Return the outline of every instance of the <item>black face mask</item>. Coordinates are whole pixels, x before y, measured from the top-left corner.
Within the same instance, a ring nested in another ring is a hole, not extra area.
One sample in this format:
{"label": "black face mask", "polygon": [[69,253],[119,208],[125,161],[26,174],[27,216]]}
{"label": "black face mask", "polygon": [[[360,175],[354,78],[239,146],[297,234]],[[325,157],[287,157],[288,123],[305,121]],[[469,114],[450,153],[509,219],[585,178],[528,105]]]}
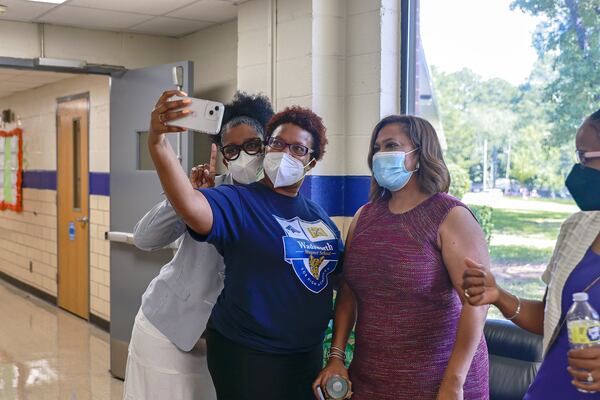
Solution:
{"label": "black face mask", "polygon": [[600,170],[584,166],[580,164],[575,164],[567,178],[565,184],[579,208],[583,211],[600,211]]}

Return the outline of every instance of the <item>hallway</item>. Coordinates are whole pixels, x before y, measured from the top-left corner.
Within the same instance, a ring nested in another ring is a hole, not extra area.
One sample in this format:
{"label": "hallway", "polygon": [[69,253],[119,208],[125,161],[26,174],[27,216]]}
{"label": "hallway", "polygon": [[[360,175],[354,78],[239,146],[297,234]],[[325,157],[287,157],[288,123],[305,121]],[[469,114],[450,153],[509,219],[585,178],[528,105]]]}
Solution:
{"label": "hallway", "polygon": [[109,335],[81,319],[34,297],[0,280],[0,400],[25,399],[29,400],[46,399],[84,400],[89,399],[121,399],[123,387],[122,381],[110,377],[109,368],[110,355],[109,348]]}

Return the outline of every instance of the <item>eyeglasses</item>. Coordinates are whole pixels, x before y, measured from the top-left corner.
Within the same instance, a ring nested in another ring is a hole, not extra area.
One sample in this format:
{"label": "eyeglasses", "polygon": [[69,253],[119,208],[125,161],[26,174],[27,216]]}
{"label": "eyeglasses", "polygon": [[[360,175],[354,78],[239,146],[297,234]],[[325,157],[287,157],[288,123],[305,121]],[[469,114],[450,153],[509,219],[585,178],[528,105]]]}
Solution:
{"label": "eyeglasses", "polygon": [[592,151],[588,152],[581,150],[576,150],[577,157],[581,164],[585,164],[589,161],[593,159],[600,158],[600,151]]}
{"label": "eyeglasses", "polygon": [[255,155],[259,153],[263,150],[263,142],[260,138],[256,138],[247,141],[241,145],[230,144],[221,148],[222,153],[224,158],[229,161],[233,161],[240,157],[239,156],[242,149],[245,152],[249,155]]}
{"label": "eyeglasses", "polygon": [[309,153],[313,153],[315,151],[303,145],[297,144],[289,144],[282,140],[275,137],[270,137],[267,142],[267,146],[277,151],[284,151],[286,147],[289,147],[291,153],[296,156],[300,157],[304,156]]}

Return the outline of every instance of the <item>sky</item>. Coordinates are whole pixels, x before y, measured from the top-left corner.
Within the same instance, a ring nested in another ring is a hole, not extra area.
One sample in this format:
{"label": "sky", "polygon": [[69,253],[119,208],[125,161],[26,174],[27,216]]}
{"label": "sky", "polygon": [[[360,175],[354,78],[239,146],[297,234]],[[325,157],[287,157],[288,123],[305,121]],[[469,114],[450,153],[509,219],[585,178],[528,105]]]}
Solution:
{"label": "sky", "polygon": [[537,58],[537,54],[532,46],[532,35],[539,20],[518,10],[511,11],[509,6],[513,0],[420,0],[420,10],[421,16],[420,25],[423,44],[428,64],[438,67],[445,72],[454,72],[466,67],[485,78],[502,78],[516,85],[523,83],[527,78]]}

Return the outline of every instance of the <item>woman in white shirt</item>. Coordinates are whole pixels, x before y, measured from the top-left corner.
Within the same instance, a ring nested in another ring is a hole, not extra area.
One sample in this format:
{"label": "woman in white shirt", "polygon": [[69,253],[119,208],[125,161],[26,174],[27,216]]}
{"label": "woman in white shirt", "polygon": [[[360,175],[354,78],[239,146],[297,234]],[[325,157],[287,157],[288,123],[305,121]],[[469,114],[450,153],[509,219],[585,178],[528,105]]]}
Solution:
{"label": "woman in white shirt", "polygon": [[[149,251],[161,249],[181,237],[179,247],[173,259],[161,269],[160,273],[149,285],[142,298],[142,305],[136,317],[129,347],[124,390],[124,400],[141,400],[164,399],[177,400],[198,399],[212,384],[206,372],[206,365],[202,359],[205,355],[205,350],[196,346],[205,328],[213,306],[223,287],[225,269],[222,257],[211,244],[197,242],[187,233],[185,223],[176,213],[168,201],[164,200],[151,209],[138,223],[134,229],[134,244],[141,249]],[[273,114],[269,99],[264,96],[252,96],[238,92],[231,103],[226,105],[221,132],[215,138],[211,154],[210,164],[193,168],[191,175],[192,183],[197,187],[210,187],[225,184],[248,184],[256,181],[263,176],[262,165],[266,124]],[[223,162],[228,170],[227,174],[215,177],[217,145],[223,156]]]}

